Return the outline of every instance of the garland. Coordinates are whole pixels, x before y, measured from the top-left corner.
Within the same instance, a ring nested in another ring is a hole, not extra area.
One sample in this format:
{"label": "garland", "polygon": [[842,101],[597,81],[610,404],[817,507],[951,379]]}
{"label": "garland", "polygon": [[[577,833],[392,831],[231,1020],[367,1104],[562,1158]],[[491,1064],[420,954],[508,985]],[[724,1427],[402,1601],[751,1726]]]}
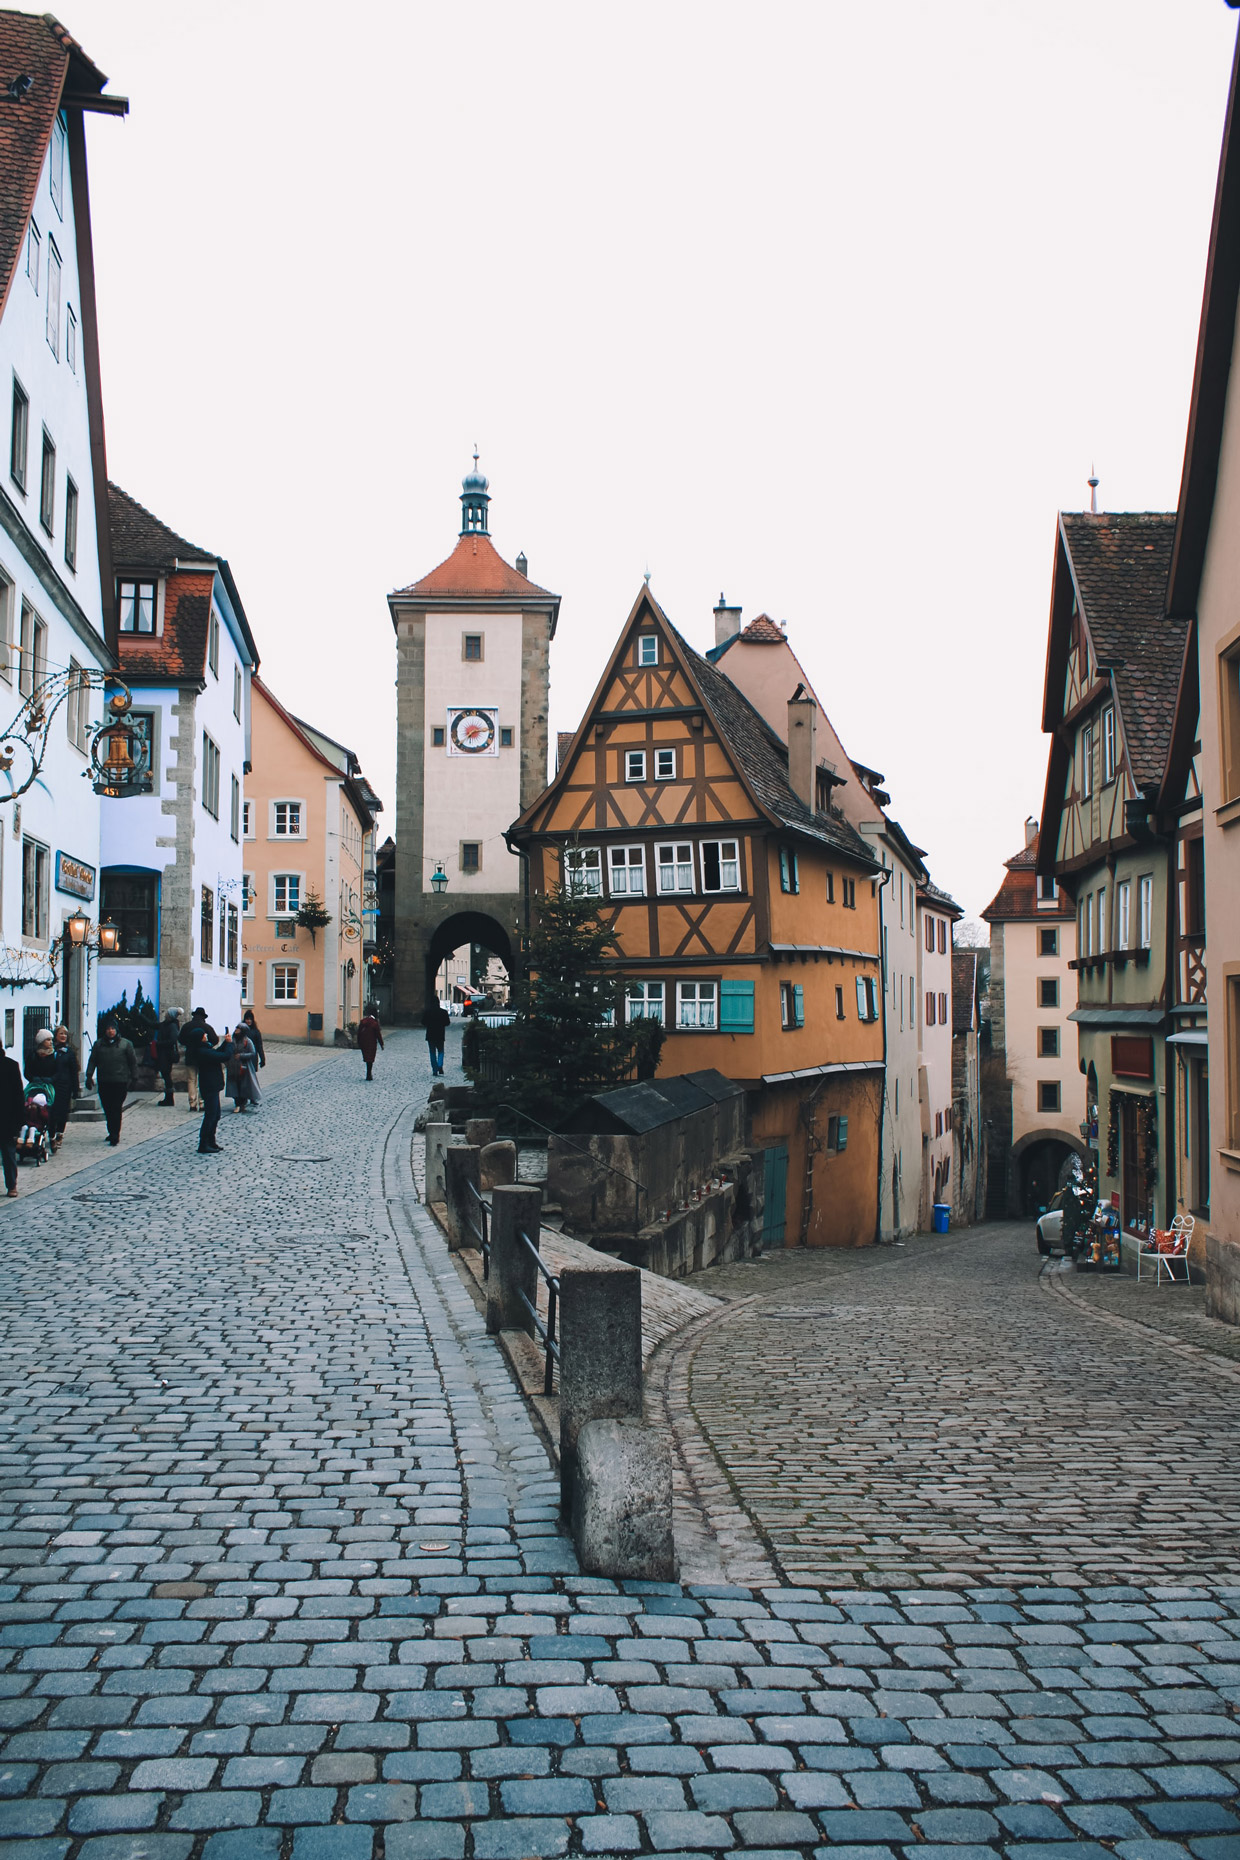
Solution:
{"label": "garland", "polygon": [[1108,1096],[1107,1177],[1114,1178],[1118,1175],[1119,1157],[1119,1125],[1120,1101],[1129,1100],[1136,1104],[1139,1130],[1142,1143],[1144,1183],[1147,1192],[1152,1189],[1158,1178],[1158,1143],[1156,1098],[1151,1094],[1135,1093],[1112,1089]]}
{"label": "garland", "polygon": [[51,989],[57,986],[59,980],[55,952],[33,951],[0,944],[0,988],[20,989],[31,985]]}

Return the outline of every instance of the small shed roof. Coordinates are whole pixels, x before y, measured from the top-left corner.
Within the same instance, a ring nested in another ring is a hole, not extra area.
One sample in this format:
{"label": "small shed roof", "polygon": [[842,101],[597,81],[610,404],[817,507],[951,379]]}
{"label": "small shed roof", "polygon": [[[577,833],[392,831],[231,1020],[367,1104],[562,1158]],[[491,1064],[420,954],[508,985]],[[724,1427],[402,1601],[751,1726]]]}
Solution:
{"label": "small shed roof", "polygon": [[588,1097],[561,1126],[563,1131],[590,1134],[643,1134],[710,1106],[743,1090],[711,1068],[697,1073],[634,1083]]}

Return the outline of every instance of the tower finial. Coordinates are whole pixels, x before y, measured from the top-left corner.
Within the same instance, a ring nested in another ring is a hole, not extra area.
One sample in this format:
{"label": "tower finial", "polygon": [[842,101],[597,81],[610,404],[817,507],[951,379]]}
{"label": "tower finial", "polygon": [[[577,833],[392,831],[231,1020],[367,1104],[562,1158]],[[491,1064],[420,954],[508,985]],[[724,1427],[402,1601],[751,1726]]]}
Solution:
{"label": "tower finial", "polygon": [[1096,474],[1096,467],[1091,464],[1091,475],[1087,481],[1091,492],[1091,514],[1098,514],[1097,497],[1097,492],[1099,484],[1099,480]]}
{"label": "tower finial", "polygon": [[488,530],[487,508],[490,502],[488,479],[478,470],[479,453],[476,443],[473,454],[473,469],[462,481],[461,501],[462,505],[462,523],[461,534],[478,533],[486,534]]}

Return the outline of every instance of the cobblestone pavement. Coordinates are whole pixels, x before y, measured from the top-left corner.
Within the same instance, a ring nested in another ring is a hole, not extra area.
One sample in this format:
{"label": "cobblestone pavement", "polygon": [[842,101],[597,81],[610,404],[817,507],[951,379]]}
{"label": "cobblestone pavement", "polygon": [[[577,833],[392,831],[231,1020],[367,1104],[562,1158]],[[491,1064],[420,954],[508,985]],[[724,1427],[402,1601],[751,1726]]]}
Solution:
{"label": "cobblestone pavement", "polygon": [[[565,1853],[807,1855],[843,1860],[977,1856],[1227,1860],[1238,1848],[1240,1586],[946,1582],[894,1588],[616,1584],[581,1577],[555,1523],[556,1481],[505,1369],[410,1183],[413,1104],[425,1096],[425,1046],[397,1035],[369,1086],[350,1055],[328,1060],[273,1097],[263,1118],[225,1126],[226,1157],[199,1159],[191,1136],[141,1147],[13,1209],[0,1232],[0,1498],[0,1843],[25,1860],[512,1860]],[[1037,1289],[1028,1327],[1088,1328],[1086,1316]]]}

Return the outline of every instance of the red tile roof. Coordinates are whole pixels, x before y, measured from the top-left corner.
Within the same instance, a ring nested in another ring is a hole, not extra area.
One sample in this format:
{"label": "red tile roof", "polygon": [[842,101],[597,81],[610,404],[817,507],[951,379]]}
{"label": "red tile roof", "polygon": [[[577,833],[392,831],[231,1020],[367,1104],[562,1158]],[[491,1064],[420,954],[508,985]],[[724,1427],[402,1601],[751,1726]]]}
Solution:
{"label": "red tile roof", "polygon": [[1005,863],[1008,874],[994,898],[981,914],[984,921],[1009,920],[1040,920],[1052,922],[1059,918],[1074,919],[1074,908],[1066,893],[1060,890],[1056,904],[1037,903],[1036,870],[1040,836],[1036,836]]}
{"label": "red tile roof", "polygon": [[119,570],[123,568],[168,571],[178,562],[216,563],[216,552],[188,542],[114,483],[109,483],[109,515],[114,566]]}
{"label": "red tile roof", "polygon": [[535,584],[502,559],[486,533],[468,533],[461,536],[451,555],[421,580],[395,592],[392,599],[431,596],[450,598],[495,598],[532,596],[541,601],[558,599],[547,590]]}
{"label": "red tile roof", "polygon": [[165,579],[163,630],[159,635],[118,634],[118,652],[123,675],[135,682],[199,683],[205,676],[211,600],[216,572],[220,574],[254,666],[258,665],[258,654],[228,562],[213,551],[188,542],[115,484],[109,483],[109,516],[113,564],[118,579],[128,575]]}
{"label": "red tile roof", "polygon": [[743,628],[739,636],[742,640],[752,643],[786,643],[786,632],[765,613],[759,615]]}

